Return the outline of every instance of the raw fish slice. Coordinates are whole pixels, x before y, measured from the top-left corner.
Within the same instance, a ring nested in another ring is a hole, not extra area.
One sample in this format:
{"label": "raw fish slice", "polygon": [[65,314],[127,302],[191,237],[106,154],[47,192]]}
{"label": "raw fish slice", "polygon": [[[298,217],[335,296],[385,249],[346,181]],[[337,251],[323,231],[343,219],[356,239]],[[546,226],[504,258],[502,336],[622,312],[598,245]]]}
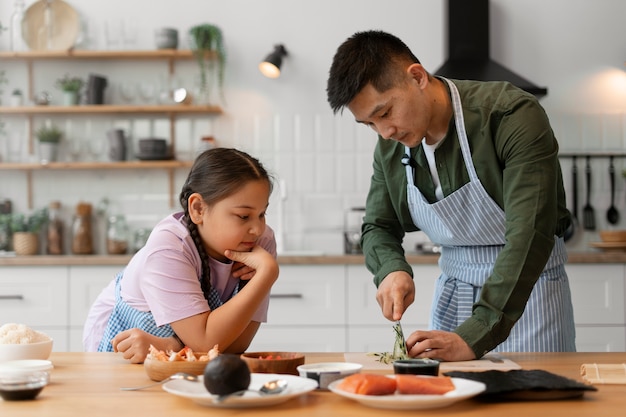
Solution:
{"label": "raw fish slice", "polygon": [[454,385],[451,378],[446,376],[438,377],[428,377],[416,375],[402,374],[398,374],[396,377],[397,389],[400,394],[437,395],[441,395],[446,393],[455,389]]}

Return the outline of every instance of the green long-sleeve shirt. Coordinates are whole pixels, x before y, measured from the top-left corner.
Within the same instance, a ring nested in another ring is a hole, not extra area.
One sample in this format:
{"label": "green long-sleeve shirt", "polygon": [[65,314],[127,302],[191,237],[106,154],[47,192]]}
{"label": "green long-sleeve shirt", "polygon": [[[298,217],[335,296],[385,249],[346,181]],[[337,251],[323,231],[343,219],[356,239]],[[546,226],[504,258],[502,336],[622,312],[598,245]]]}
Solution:
{"label": "green long-sleeve shirt", "polygon": [[[477,174],[487,192],[504,211],[506,218],[505,244],[494,265],[493,271],[482,288],[480,300],[474,305],[472,316],[454,330],[471,346],[478,358],[506,339],[512,327],[522,314],[528,298],[552,251],[555,235],[562,236],[572,220],[567,209],[558,154],[558,145],[544,110],[533,96],[504,82],[482,82],[453,80],[460,94],[468,139]],[[373,171],[364,220],[362,242],[367,267],[374,275],[376,286],[392,271],[405,271],[412,275],[412,269],[406,261],[401,243],[405,233],[418,230],[413,223],[409,212],[406,193],[406,171],[400,160],[405,153],[404,144],[379,138],[374,154]],[[469,178],[462,156],[453,117],[445,137],[434,155],[443,194],[447,196],[468,182]],[[414,183],[429,202],[436,202],[435,189],[423,149],[420,144],[410,151],[417,164]]]}

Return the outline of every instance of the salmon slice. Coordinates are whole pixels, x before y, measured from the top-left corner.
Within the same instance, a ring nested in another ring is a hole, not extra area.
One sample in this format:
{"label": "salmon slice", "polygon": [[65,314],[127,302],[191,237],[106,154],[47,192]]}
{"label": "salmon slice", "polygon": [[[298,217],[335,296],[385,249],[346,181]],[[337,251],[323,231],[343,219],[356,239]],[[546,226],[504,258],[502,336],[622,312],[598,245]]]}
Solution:
{"label": "salmon slice", "polygon": [[392,378],[382,375],[362,373],[347,376],[337,387],[347,392],[364,395],[387,395],[394,394],[396,390],[396,381]]}
{"label": "salmon slice", "polygon": [[428,377],[416,375],[400,374],[396,376],[397,389],[400,394],[410,394],[441,395],[446,393],[455,389],[454,385],[451,378],[446,376],[434,377]]}

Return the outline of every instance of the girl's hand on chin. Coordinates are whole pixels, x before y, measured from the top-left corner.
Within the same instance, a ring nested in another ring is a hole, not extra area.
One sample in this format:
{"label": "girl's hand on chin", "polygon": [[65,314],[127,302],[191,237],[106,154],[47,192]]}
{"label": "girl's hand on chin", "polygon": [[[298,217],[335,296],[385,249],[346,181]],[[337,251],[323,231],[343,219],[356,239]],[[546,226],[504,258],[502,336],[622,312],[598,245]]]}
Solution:
{"label": "girl's hand on chin", "polygon": [[235,276],[239,275],[239,278],[244,279],[249,279],[259,273],[271,274],[277,276],[278,272],[278,265],[274,257],[268,252],[260,246],[256,245],[250,252],[242,252],[230,250],[225,250],[224,255],[236,263],[242,264],[246,267],[234,268],[237,270],[232,274]]}
{"label": "girl's hand on chin", "polygon": [[240,262],[234,262],[233,264],[232,273],[233,277],[245,280],[250,280],[255,274],[257,270]]}

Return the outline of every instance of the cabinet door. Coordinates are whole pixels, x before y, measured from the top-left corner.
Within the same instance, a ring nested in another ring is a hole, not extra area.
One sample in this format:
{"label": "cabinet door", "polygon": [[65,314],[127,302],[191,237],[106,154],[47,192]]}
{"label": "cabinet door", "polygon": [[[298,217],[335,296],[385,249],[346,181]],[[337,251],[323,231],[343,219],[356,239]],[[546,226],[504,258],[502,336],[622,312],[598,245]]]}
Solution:
{"label": "cabinet door", "polygon": [[[364,265],[348,265],[348,322],[350,326],[357,325],[383,325],[391,327],[391,323],[382,315],[382,311],[376,300],[376,293],[377,289],[372,280],[372,275]],[[417,330],[417,327],[426,328],[429,322],[430,313],[435,283],[440,274],[439,268],[435,265],[413,265],[415,288],[416,286],[415,300],[403,315],[402,323]]]}
{"label": "cabinet door", "polygon": [[271,291],[268,321],[262,325],[248,350],[267,351],[271,350],[308,351],[343,351],[346,346],[346,319],[345,306],[346,294],[345,267],[341,265],[281,265],[280,275]]}
{"label": "cabinet door", "polygon": [[100,293],[115,277],[117,273],[121,270],[121,266],[70,266],[69,272],[70,280],[70,313],[69,324],[70,328],[69,335],[69,351],[83,351],[82,335],[84,322],[91,306]]}
{"label": "cabinet door", "polygon": [[568,264],[566,268],[570,282],[574,312],[575,321],[577,325],[599,325],[614,324],[625,325],[626,321],[624,304],[625,300],[624,265],[620,264]]}
{"label": "cabinet door", "polygon": [[326,324],[333,325],[345,325],[346,321],[345,306],[346,294],[345,267],[341,265],[281,265],[279,277],[271,291],[267,325],[294,325],[301,326]]}
{"label": "cabinet door", "polygon": [[0,318],[3,323],[9,322],[22,323],[31,327],[54,326],[66,326],[68,318],[68,279],[67,268],[50,266],[42,267],[4,266],[2,270],[2,280],[0,280]]}
{"label": "cabinet door", "polygon": [[621,352],[626,351],[626,327],[622,326],[608,327],[610,326],[576,326],[576,349],[580,352]]}
{"label": "cabinet door", "polygon": [[345,326],[276,326],[263,324],[247,350],[250,351],[282,351],[305,352],[340,352],[346,350],[346,331]]}

